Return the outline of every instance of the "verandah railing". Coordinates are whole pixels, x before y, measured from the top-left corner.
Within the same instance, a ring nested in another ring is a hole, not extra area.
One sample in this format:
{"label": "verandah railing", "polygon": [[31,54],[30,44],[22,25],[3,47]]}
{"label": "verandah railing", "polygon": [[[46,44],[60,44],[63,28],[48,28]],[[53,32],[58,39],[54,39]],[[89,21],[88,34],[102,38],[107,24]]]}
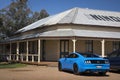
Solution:
{"label": "verandah railing", "polygon": [[1,60],[5,61],[3,60],[14,61],[26,61],[37,62],[38,60],[38,54],[0,54],[0,55]]}

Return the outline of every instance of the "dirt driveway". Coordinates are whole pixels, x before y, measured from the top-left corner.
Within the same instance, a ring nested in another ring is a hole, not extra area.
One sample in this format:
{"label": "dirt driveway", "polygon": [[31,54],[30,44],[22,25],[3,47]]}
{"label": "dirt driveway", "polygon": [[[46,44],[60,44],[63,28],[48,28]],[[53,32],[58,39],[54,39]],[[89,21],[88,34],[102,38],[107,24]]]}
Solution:
{"label": "dirt driveway", "polygon": [[114,73],[108,72],[106,76],[100,76],[93,74],[95,75],[77,75],[79,76],[72,74],[74,73],[66,72],[59,72],[57,69],[57,67],[50,67],[40,66],[36,66],[28,65],[28,66],[23,68],[9,69],[0,69],[0,80],[119,80],[120,78],[120,74],[118,73]]}

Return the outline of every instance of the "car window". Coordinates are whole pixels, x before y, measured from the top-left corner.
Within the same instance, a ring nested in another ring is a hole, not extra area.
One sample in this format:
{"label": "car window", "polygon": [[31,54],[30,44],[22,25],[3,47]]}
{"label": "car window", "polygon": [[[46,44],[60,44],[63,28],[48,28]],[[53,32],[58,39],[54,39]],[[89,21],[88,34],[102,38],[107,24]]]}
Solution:
{"label": "car window", "polygon": [[117,50],[112,52],[113,53],[108,54],[108,57],[120,57],[120,49]]}
{"label": "car window", "polygon": [[91,53],[80,53],[82,56],[87,57],[100,57],[96,55]]}
{"label": "car window", "polygon": [[120,54],[118,54],[118,57],[120,57]]}
{"label": "car window", "polygon": [[72,58],[72,54],[71,54],[67,56],[69,57],[67,58]]}
{"label": "car window", "polygon": [[117,57],[117,53],[113,53],[108,56],[110,57]]}
{"label": "car window", "polygon": [[73,58],[77,58],[79,56],[77,54],[73,54]]}
{"label": "car window", "polygon": [[77,58],[78,56],[79,55],[72,53],[74,54],[71,54],[67,57],[70,58]]}

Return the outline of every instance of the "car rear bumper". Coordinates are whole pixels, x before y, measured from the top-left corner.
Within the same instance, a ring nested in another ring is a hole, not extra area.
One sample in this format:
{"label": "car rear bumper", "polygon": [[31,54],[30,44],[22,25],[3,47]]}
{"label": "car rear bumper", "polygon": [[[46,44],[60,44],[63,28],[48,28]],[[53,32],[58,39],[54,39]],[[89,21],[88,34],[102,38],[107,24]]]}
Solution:
{"label": "car rear bumper", "polygon": [[110,70],[108,69],[87,69],[83,72],[108,72]]}
{"label": "car rear bumper", "polygon": [[99,65],[95,65],[91,64],[91,65],[84,66],[81,70],[80,68],[80,72],[108,72],[110,68],[110,65],[109,64]]}

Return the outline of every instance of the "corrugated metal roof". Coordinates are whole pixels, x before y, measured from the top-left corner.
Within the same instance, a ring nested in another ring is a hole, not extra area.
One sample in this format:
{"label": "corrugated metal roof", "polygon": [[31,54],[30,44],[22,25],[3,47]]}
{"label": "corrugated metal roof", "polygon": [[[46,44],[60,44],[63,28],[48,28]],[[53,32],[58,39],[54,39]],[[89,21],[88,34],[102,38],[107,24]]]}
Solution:
{"label": "corrugated metal roof", "polygon": [[87,37],[100,38],[113,38],[120,39],[120,32],[112,32],[104,31],[100,31],[86,30],[73,30],[73,32],[74,32],[76,36],[83,37]]}
{"label": "corrugated metal roof", "polygon": [[50,37],[50,36],[54,37],[58,37],[63,36],[61,37],[68,36],[72,36],[81,37],[85,37],[98,38],[116,38],[120,39],[120,32],[112,32],[104,31],[100,31],[86,30],[80,30],[72,29],[68,30],[62,29],[60,30],[56,30],[44,32],[43,33],[38,35],[38,37]]}
{"label": "corrugated metal roof", "polygon": [[[60,24],[64,24],[69,23],[67,24],[71,23],[75,24],[90,25],[94,25],[105,26],[112,27],[110,26],[115,27],[120,27],[120,21],[119,23],[120,17],[120,12],[105,11],[99,10],[86,9],[80,8],[74,8],[69,10],[68,10],[52,16],[50,16],[46,18],[42,19],[27,26],[17,31],[17,33],[19,32],[23,32],[34,29],[40,27],[51,25]],[[95,15],[95,17],[99,17],[97,18],[101,20],[96,20],[91,16],[89,15]],[[105,17],[108,16],[106,21],[104,18]],[[119,19],[117,23],[116,18]],[[109,20],[110,19],[112,20]]]}
{"label": "corrugated metal roof", "polygon": [[86,37],[97,38],[109,38],[107,39],[111,38],[116,39],[120,39],[120,32],[115,32],[101,31],[97,31],[87,30],[83,30],[69,29],[56,29],[58,30],[54,30],[41,33],[30,34],[19,36],[20,37],[11,38],[10,41],[18,40],[22,40],[31,38],[44,37],[70,37],[74,36],[79,37],[85,37],[88,38]]}

